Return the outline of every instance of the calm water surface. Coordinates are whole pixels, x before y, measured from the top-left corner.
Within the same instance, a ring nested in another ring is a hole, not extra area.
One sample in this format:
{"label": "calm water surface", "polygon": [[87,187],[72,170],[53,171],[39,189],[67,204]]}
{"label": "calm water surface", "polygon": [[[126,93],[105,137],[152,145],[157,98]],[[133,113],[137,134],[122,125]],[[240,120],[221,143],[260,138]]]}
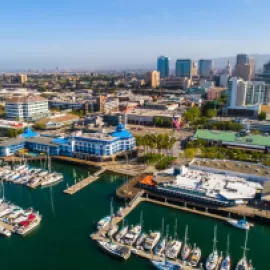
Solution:
{"label": "calm water surface", "polygon": [[[125,181],[127,177],[111,174],[102,174],[99,180],[73,196],[66,195],[62,192],[65,187],[73,183],[73,167],[78,177],[85,177],[89,172],[93,174],[94,170],[65,163],[55,162],[53,165],[56,171],[64,173],[64,181],[56,186],[42,189],[32,190],[9,183],[5,183],[6,198],[23,207],[33,207],[41,213],[43,217],[40,227],[24,238],[14,234],[10,239],[0,237],[1,270],[30,269],[49,270],[58,270],[62,269],[69,270],[109,269],[120,270],[125,269],[136,270],[153,269],[150,263],[146,260],[133,256],[126,262],[119,261],[102,252],[97,246],[95,242],[89,239],[89,234],[95,230],[96,222],[104,216],[109,214],[109,206],[111,197],[115,197],[115,189]],[[216,223],[218,227],[218,249],[225,251],[227,234],[230,234],[231,242],[231,254],[234,263],[241,257],[242,253],[241,247],[244,242],[244,232],[235,229],[221,222],[187,213],[151,204],[143,203],[127,217],[129,224],[135,224],[139,222],[141,212],[143,212],[145,231],[160,229],[162,217],[166,224],[170,225],[170,233],[173,234],[173,227],[177,218],[178,224],[177,232],[180,238],[184,238],[184,230],[187,223],[189,227],[189,238],[191,243],[196,242],[202,249],[204,257],[208,255],[212,248],[213,228]],[[270,228],[257,225],[250,232],[248,257],[253,260],[257,270],[269,270],[270,240]],[[115,199],[115,210],[124,203]]]}

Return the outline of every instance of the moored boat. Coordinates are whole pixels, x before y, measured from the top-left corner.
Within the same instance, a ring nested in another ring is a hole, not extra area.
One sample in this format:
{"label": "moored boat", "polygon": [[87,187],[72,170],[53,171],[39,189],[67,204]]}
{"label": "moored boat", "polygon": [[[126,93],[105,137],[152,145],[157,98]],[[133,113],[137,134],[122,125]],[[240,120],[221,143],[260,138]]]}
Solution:
{"label": "moored boat", "polygon": [[121,228],[119,232],[115,237],[115,238],[117,242],[121,242],[125,235],[128,231],[128,226],[125,226]]}
{"label": "moored boat", "polygon": [[152,263],[155,267],[156,268],[160,270],[179,270],[183,268],[179,265],[179,264],[171,262],[169,262],[165,260],[163,261],[153,260],[151,261]]}
{"label": "moored boat", "polygon": [[150,232],[149,236],[146,239],[144,245],[144,249],[148,250],[152,250],[157,244],[161,236],[161,233],[157,231],[155,232]]}
{"label": "moored boat", "polygon": [[231,268],[231,260],[229,252],[229,236],[228,234],[227,243],[227,247],[226,256],[222,262],[221,265],[220,270],[230,270]]}
{"label": "moored boat", "polygon": [[188,239],[188,226],[186,226],[185,233],[185,238],[182,250],[181,251],[181,259],[184,261],[188,258],[191,252],[191,246],[187,243]]}
{"label": "moored boat", "polygon": [[214,232],[213,246],[213,250],[212,252],[208,257],[206,261],[205,268],[206,266],[206,270],[212,270],[216,268],[218,263],[219,255],[218,257],[218,252],[216,246],[217,241],[216,238],[216,231],[217,227],[215,225]]}
{"label": "moored boat", "polygon": [[97,241],[99,245],[103,250],[109,254],[118,258],[120,258],[126,260],[130,257],[131,253],[129,248],[122,246],[121,245],[110,242],[101,241]]}
{"label": "moored boat", "polygon": [[0,228],[0,234],[5,235],[3,236],[10,237],[11,236],[11,232],[3,227],[1,225]]}
{"label": "moored boat", "polygon": [[165,249],[166,243],[166,241],[164,237],[161,241],[159,241],[154,250],[154,253],[159,256],[162,254]]}
{"label": "moored boat", "polygon": [[190,262],[190,263],[193,267],[197,267],[197,265],[198,265],[201,258],[201,250],[198,246],[197,248],[195,243],[193,249],[194,250],[192,250],[189,262]]}
{"label": "moored boat", "polygon": [[135,226],[129,230],[127,234],[126,234],[124,238],[124,242],[126,245],[130,245],[130,246],[134,244],[141,233],[142,228],[141,225],[136,225],[138,226]]}
{"label": "moored boat", "polygon": [[237,228],[245,230],[249,230],[250,229],[250,225],[247,221],[246,219],[237,220],[231,219],[227,221],[228,223]]}

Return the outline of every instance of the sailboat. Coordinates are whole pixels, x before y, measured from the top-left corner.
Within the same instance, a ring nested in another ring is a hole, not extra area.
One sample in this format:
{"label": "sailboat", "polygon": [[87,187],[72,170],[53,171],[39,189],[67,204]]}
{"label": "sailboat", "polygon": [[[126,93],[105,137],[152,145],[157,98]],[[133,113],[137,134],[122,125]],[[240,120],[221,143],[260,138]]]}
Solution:
{"label": "sailboat", "polygon": [[175,259],[177,258],[179,253],[181,249],[182,243],[181,241],[177,240],[177,218],[176,221],[174,229],[174,240],[169,241],[169,242],[166,247],[165,255],[170,259]]}
{"label": "sailboat", "polygon": [[118,242],[122,242],[122,240],[127,232],[128,232],[128,225],[125,225],[125,219],[123,219],[122,227],[119,231],[115,237],[116,241]]}
{"label": "sailboat", "polygon": [[162,270],[179,270],[183,268],[179,265],[179,264],[167,261],[164,256],[164,261],[160,260],[153,260],[151,261],[152,263],[157,269]]}
{"label": "sailboat", "polygon": [[184,243],[181,253],[181,257],[184,262],[189,256],[191,252],[191,249],[190,244],[189,246],[187,242],[188,238],[188,226],[187,224],[185,231],[185,236]]}
{"label": "sailboat", "polygon": [[231,259],[229,253],[229,242],[230,238],[228,234],[227,241],[227,247],[226,256],[224,260],[222,261],[221,265],[220,270],[230,270],[231,266]]}
{"label": "sailboat", "polygon": [[252,265],[252,261],[248,262],[246,255],[246,253],[248,249],[247,250],[248,234],[249,230],[246,230],[246,234],[244,246],[243,248],[242,246],[243,250],[243,256],[240,260],[237,265],[236,270],[252,270],[254,269]]}
{"label": "sailboat", "polygon": [[201,258],[201,249],[194,244],[193,249],[191,253],[190,259],[190,263],[193,267],[197,267],[198,264]]}
{"label": "sailboat", "polygon": [[217,266],[219,257],[218,256],[218,252],[216,246],[217,241],[216,236],[217,230],[217,226],[215,226],[214,229],[214,233],[213,246],[213,250],[212,252],[208,257],[206,261],[206,270],[212,270],[216,268]]}
{"label": "sailboat", "polygon": [[119,226],[116,224],[117,225],[113,225],[113,219],[114,215],[113,206],[113,199],[111,200],[110,213],[111,211],[110,215],[111,217],[109,225],[108,236],[109,237],[111,238],[118,230]]}
{"label": "sailboat", "polygon": [[43,179],[41,183],[41,186],[47,186],[55,184],[63,180],[63,175],[59,173],[51,173],[52,169],[51,171],[51,158],[48,154],[48,171],[49,173],[47,177],[45,178],[47,179]]}
{"label": "sailboat", "polygon": [[166,238],[167,236],[164,237],[164,218],[162,218],[161,234],[162,239],[161,237],[161,239],[155,248],[154,251],[155,254],[160,256],[163,252],[165,248],[166,244]]}

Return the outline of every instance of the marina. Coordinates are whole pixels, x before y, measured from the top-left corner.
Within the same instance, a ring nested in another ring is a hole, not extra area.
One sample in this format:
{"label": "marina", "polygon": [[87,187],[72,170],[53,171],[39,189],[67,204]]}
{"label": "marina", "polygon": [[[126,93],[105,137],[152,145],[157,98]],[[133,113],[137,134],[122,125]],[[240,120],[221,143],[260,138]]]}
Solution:
{"label": "marina", "polygon": [[[54,187],[32,190],[23,188],[19,185],[11,185],[4,181],[6,197],[17,205],[21,205],[25,209],[30,205],[41,213],[43,217],[42,222],[35,232],[34,230],[29,237],[22,239],[17,237],[1,238],[0,247],[5,254],[16,254],[17,261],[10,261],[10,256],[3,256],[2,261],[3,269],[9,269],[13,270],[31,265],[32,269],[60,269],[58,268],[85,270],[91,267],[105,269],[132,269],[155,269],[152,259],[161,263],[162,257],[148,254],[147,260],[143,260],[138,256],[131,255],[129,259],[123,262],[105,254],[95,241],[89,241],[88,234],[96,229],[96,225],[101,218],[110,215],[109,205],[111,198],[115,196],[115,190],[126,181],[127,177],[106,172],[100,175],[99,179],[72,196],[64,196],[63,191],[67,185],[72,186],[74,182],[73,174],[74,166],[60,162],[53,162],[53,166],[56,171],[63,174],[64,180]],[[165,225],[170,224],[170,235],[172,235],[176,217],[178,221],[178,233],[180,241],[184,244],[185,229],[188,224],[188,242],[194,249],[194,244],[202,250],[201,261],[204,262],[207,256],[212,252],[213,226],[217,225],[218,250],[225,254],[227,237],[228,232],[231,239],[230,250],[232,265],[236,266],[243,254],[241,247],[245,239],[245,231],[235,228],[222,219],[214,218],[207,215],[199,215],[195,213],[200,209],[189,209],[195,212],[188,211],[172,206],[166,207],[166,202],[151,202],[151,198],[140,198],[130,207],[125,208],[122,201],[114,200],[115,213],[122,207],[121,213],[113,218],[119,226],[118,232],[121,231],[123,218],[125,215],[125,223],[130,226],[139,224],[141,211],[144,217],[143,232],[148,235],[150,231],[155,232],[161,230],[161,221],[163,217]],[[256,269],[268,269],[268,240],[270,236],[269,228],[256,224],[250,230],[247,257],[252,260]],[[92,176],[96,171],[91,168],[76,166],[76,174],[79,179],[86,178],[90,172]],[[33,168],[40,168],[40,163],[32,164]],[[256,257],[256,250],[260,250],[260,257]],[[143,254],[143,250],[138,250],[138,254]],[[80,233],[74,234],[74,228]],[[25,254],[32,254],[31,258]]]}

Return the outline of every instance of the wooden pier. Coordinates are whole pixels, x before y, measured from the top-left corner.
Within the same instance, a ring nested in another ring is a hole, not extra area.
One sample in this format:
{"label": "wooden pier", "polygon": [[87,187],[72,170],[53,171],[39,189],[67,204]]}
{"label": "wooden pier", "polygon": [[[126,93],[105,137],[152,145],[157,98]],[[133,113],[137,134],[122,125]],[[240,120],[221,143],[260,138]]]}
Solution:
{"label": "wooden pier", "polygon": [[72,195],[83,189],[85,187],[92,183],[98,179],[100,174],[101,174],[106,170],[103,168],[94,174],[90,176],[89,176],[83,180],[78,182],[72,186],[69,187],[63,191],[63,192],[67,194]]}

